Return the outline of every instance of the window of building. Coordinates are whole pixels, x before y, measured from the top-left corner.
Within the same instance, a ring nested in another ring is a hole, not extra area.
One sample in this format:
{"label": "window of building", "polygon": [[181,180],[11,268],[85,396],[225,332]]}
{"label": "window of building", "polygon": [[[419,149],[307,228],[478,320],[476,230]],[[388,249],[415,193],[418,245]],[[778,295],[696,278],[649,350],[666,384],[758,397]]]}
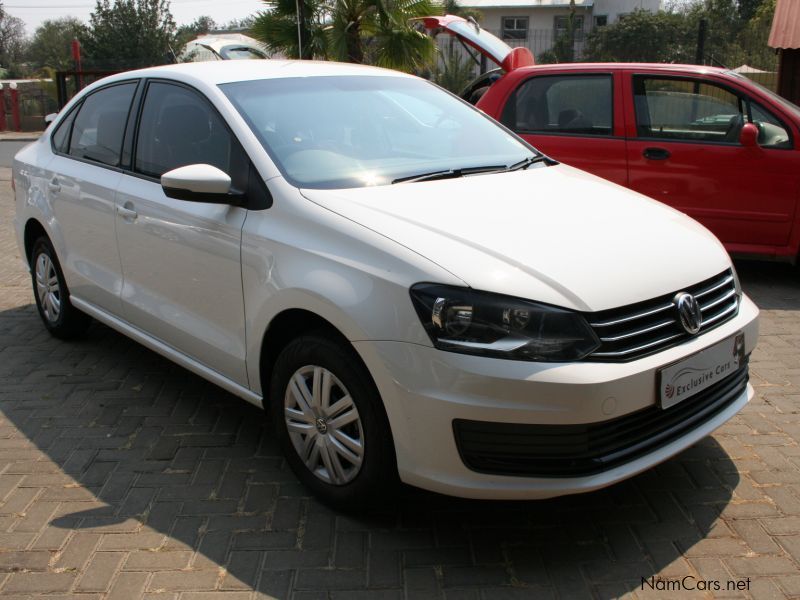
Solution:
{"label": "window of building", "polygon": [[606,15],[598,15],[594,16],[594,26],[597,27],[605,27],[608,23],[608,16]]}
{"label": "window of building", "polygon": [[[555,39],[557,39],[564,35],[569,35],[570,19],[569,15],[554,16],[554,29]],[[581,15],[574,15],[572,18],[572,26],[575,41],[582,41],[584,36],[584,17]]]}
{"label": "window of building", "polygon": [[527,39],[528,33],[528,27],[529,21],[528,17],[502,17],[502,35],[503,39],[519,40],[523,40]]}

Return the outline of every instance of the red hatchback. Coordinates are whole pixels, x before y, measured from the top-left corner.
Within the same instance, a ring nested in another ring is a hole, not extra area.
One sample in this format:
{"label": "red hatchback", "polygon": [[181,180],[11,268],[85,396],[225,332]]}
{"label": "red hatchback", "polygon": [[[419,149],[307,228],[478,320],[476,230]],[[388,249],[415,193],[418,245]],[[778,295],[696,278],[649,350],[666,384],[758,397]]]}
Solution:
{"label": "red hatchback", "polygon": [[527,49],[513,49],[494,36],[457,16],[425,18],[427,28],[442,28],[483,53],[502,68],[483,75],[466,89],[462,96],[551,157],[637,191],[683,211],[713,231],[731,253],[796,261],[800,250],[800,147],[800,108],[735,72],[697,65],[599,63],[535,65]]}

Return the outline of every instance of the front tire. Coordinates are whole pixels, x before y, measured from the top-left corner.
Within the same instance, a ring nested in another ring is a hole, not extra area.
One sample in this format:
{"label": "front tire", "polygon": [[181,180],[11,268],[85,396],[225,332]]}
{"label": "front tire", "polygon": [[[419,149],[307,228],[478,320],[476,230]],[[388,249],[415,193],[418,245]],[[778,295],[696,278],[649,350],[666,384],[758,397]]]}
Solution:
{"label": "front tire", "polygon": [[37,239],[34,244],[30,259],[33,290],[38,312],[44,325],[51,334],[58,338],[69,339],[77,336],[85,332],[91,322],[91,318],[75,308],[70,302],[69,293],[59,261],[49,239],[43,236]]}
{"label": "front tire", "polygon": [[380,397],[366,369],[350,347],[324,334],[310,334],[296,339],[289,343],[279,356],[274,366],[270,389],[271,408],[276,422],[278,438],[287,462],[300,481],[325,503],[341,509],[351,509],[369,504],[390,491],[397,478],[395,457],[388,424]]}

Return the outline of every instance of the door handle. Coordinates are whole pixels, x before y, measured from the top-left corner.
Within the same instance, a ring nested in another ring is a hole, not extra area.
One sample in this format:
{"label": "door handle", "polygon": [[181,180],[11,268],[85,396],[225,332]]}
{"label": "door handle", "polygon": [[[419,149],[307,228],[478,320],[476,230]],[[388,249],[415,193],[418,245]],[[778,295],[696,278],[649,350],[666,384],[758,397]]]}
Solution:
{"label": "door handle", "polygon": [[49,183],[48,181],[48,188],[52,193],[56,193],[60,192],[61,188],[61,186],[57,178],[53,178]]}
{"label": "door handle", "polygon": [[669,158],[671,154],[667,149],[655,147],[649,147],[644,149],[643,155],[646,159],[653,160],[664,160]]}
{"label": "door handle", "polygon": [[138,216],[138,213],[132,208],[132,204],[127,203],[123,206],[118,206],[117,209],[118,214],[126,220],[131,221],[135,220]]}

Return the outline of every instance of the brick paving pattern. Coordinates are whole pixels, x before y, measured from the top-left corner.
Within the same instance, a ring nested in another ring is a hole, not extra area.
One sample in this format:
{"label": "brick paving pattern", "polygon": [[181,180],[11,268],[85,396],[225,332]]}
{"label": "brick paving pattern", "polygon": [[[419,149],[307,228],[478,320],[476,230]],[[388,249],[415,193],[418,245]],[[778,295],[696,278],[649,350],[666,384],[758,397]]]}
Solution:
{"label": "brick paving pattern", "polygon": [[403,488],[396,504],[359,516],[337,514],[308,497],[281,459],[258,410],[101,325],[94,325],[85,340],[66,343],[51,338],[40,325],[9,222],[13,211],[7,168],[0,171],[0,598],[133,598],[194,600],[273,598],[301,600],[332,599],[488,599],[652,597],[656,598],[711,597],[712,593],[642,589],[642,578],[656,578],[663,586],[681,577],[749,584],[749,591],[722,591],[713,595],[734,598],[800,597],[800,272],[785,265],[740,263],[744,287],[762,308],[762,336],[750,366],[757,397],[741,414],[714,435],[656,469],[604,491],[547,501],[512,503],[463,501]]}

